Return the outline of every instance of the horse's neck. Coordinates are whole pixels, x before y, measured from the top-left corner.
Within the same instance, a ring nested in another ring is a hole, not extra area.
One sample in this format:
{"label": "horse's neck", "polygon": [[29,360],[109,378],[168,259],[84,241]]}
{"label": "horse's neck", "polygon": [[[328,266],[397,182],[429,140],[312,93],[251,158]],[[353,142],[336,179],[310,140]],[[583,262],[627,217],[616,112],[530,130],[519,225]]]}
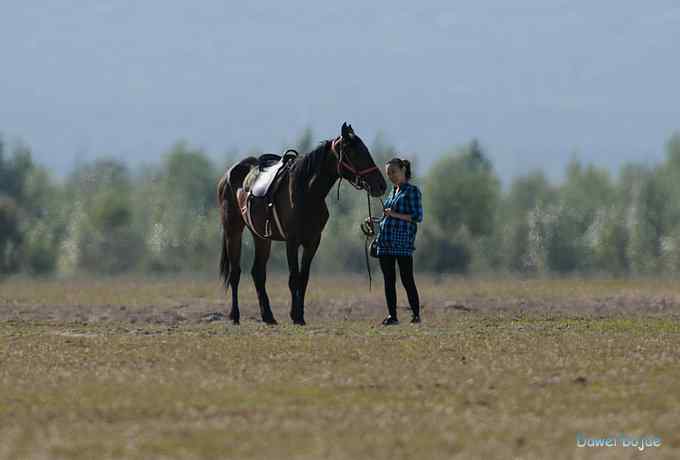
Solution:
{"label": "horse's neck", "polygon": [[331,151],[324,152],[327,156],[323,162],[321,168],[310,179],[310,185],[305,189],[305,193],[312,197],[317,198],[323,202],[339,178],[337,171],[337,160],[335,156]]}

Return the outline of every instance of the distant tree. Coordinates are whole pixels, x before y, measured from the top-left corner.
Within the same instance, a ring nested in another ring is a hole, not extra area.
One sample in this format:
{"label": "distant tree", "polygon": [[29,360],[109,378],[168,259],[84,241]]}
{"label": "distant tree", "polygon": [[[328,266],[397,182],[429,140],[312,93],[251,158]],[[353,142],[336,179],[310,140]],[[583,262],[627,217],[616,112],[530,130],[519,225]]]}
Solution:
{"label": "distant tree", "polygon": [[557,200],[557,190],[550,184],[542,171],[534,171],[526,175],[515,179],[512,183],[508,193],[502,200],[502,205],[498,207],[498,214],[496,230],[497,237],[500,241],[497,245],[500,249],[497,255],[499,259],[498,264],[514,271],[525,272],[536,271],[538,267],[532,257],[531,240],[532,233],[530,224],[539,211],[555,204]]}
{"label": "distant tree", "polygon": [[441,273],[467,273],[472,262],[474,243],[467,228],[463,226],[459,227],[453,234],[445,230],[435,221],[429,219],[426,225],[422,225],[418,232],[416,243],[416,250],[414,254],[415,264],[421,269]]}
{"label": "distant tree", "polygon": [[69,222],[65,239],[62,245],[61,264],[62,270],[75,271],[81,270],[98,273],[109,274],[120,273],[137,267],[143,256],[143,236],[135,232],[132,220],[132,182],[128,168],[121,162],[111,159],[104,158],[81,166],[74,171],[67,183],[66,197],[72,204],[68,218]]}
{"label": "distant tree", "polygon": [[0,139],[0,196],[5,198],[3,206],[4,210],[5,230],[9,224],[7,218],[11,215],[13,231],[0,237],[4,242],[4,264],[5,270],[17,271],[22,270],[32,273],[49,273],[55,269],[59,242],[63,221],[60,217],[60,205],[58,188],[53,184],[47,171],[33,162],[31,150],[26,144],[19,143],[13,148],[12,157],[5,158],[5,145]]}
{"label": "distant tree", "polygon": [[630,221],[629,225],[631,237],[629,248],[629,254],[633,270],[637,273],[657,273],[661,270],[662,240],[665,228],[664,220],[669,204],[667,192],[658,178],[658,171],[651,171],[638,186],[630,211]]}
{"label": "distant tree", "polygon": [[494,213],[500,197],[500,183],[493,170],[491,162],[482,150],[478,142],[474,140],[459,151],[445,156],[435,163],[425,181],[425,198],[429,214],[446,232],[453,234],[464,225],[473,237],[490,234],[493,227]]}
{"label": "distant tree", "polygon": [[675,132],[669,139],[666,145],[667,156],[666,160],[670,168],[672,168],[675,172],[680,171],[680,132]]}
{"label": "distant tree", "polygon": [[475,139],[470,144],[438,160],[424,179],[424,207],[428,215],[429,237],[434,238],[423,245],[423,250],[419,257],[424,258],[426,254],[437,255],[442,265],[433,262],[432,269],[444,270],[443,264],[455,271],[466,271],[476,249],[470,246],[470,242],[492,235],[495,215],[500,196],[500,182],[495,174],[491,162]]}
{"label": "distant tree", "polygon": [[219,222],[216,205],[216,183],[223,172],[217,170],[202,150],[190,148],[185,142],[177,142],[165,156],[159,168],[151,172],[139,186],[141,193],[136,202],[136,208],[139,214],[144,216],[144,231],[149,258],[147,262],[151,269],[163,271],[194,270],[208,270],[213,268],[220,242],[219,237]]}
{"label": "distant tree", "polygon": [[17,270],[19,265],[18,250],[21,240],[21,235],[19,229],[19,212],[14,199],[6,195],[0,195],[0,274],[5,274],[13,272]]}
{"label": "distant tree", "polygon": [[626,224],[626,211],[624,206],[615,202],[607,208],[601,208],[598,213],[587,234],[592,251],[593,267],[597,271],[619,276],[627,274],[630,270],[630,263],[627,251],[630,237]]}
{"label": "distant tree", "polygon": [[604,212],[614,200],[615,192],[607,171],[590,165],[584,168],[578,161],[574,160],[568,165],[565,183],[560,187],[558,205],[549,211],[551,218],[547,228],[547,238],[545,242],[547,268],[552,272],[588,271],[595,268],[593,258],[592,245],[594,240],[593,235],[589,231],[595,222],[598,212]]}
{"label": "distant tree", "polygon": [[22,143],[16,145],[10,158],[6,159],[4,153],[5,148],[4,143],[0,142],[0,192],[13,198],[20,207],[24,204],[24,184],[28,175],[35,166],[33,162],[30,148],[26,145]]}
{"label": "distant tree", "polygon": [[660,179],[665,192],[669,196],[669,201],[664,211],[663,224],[663,235],[661,239],[662,264],[665,271],[676,273],[680,273],[680,132],[677,132],[672,135],[667,143],[666,148],[667,155],[666,160],[659,168]]}
{"label": "distant tree", "polygon": [[36,165],[26,177],[23,188],[24,192],[25,214],[26,218],[22,226],[22,232],[25,238],[22,254],[24,259],[23,265],[26,270],[33,274],[48,274],[54,272],[57,267],[60,244],[66,232],[66,209],[68,205],[65,201],[60,187],[52,181],[51,177],[45,168]]}

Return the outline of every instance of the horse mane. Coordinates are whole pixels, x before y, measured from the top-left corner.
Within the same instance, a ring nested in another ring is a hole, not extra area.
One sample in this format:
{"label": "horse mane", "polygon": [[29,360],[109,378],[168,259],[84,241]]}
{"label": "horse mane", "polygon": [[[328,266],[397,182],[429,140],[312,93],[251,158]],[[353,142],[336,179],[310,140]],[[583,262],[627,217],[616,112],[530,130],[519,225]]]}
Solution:
{"label": "horse mane", "polygon": [[308,183],[312,176],[319,173],[326,158],[326,152],[330,145],[331,141],[329,140],[324,140],[316,148],[301,158],[296,166],[296,172],[295,177],[296,185],[299,185]]}

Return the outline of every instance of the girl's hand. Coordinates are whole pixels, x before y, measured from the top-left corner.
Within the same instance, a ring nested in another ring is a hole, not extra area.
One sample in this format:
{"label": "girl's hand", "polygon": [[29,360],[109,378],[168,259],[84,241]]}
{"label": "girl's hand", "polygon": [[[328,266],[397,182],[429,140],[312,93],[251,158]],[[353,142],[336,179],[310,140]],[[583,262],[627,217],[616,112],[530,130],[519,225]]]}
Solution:
{"label": "girl's hand", "polygon": [[385,208],[383,211],[384,216],[387,217],[393,217],[393,210],[392,212],[391,208]]}

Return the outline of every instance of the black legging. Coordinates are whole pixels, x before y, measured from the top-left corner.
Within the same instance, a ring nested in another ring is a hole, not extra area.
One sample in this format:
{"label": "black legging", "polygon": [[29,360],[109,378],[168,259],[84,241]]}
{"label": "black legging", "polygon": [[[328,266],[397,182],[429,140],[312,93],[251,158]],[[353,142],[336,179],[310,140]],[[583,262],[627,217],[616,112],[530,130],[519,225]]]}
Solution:
{"label": "black legging", "polygon": [[419,316],[420,311],[419,298],[418,292],[415,283],[413,269],[413,256],[407,256],[379,255],[380,266],[383,273],[386,299],[389,315],[397,320],[397,308],[396,279],[395,262],[398,262],[402,284],[406,290],[409,304],[415,316]]}

